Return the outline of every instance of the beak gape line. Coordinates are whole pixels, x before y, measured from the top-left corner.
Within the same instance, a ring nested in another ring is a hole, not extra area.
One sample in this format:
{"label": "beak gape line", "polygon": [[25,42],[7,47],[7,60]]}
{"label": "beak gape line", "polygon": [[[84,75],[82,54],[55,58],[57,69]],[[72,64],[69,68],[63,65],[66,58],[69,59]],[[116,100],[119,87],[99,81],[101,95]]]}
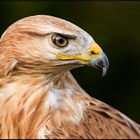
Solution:
{"label": "beak gape line", "polygon": [[107,70],[109,66],[109,62],[107,57],[100,47],[95,42],[91,44],[90,47],[90,51],[87,51],[87,53],[78,55],[71,55],[55,54],[55,56],[59,59],[64,61],[71,60],[79,60],[82,64],[89,65],[95,68],[103,70],[102,71],[102,76],[105,76],[107,72]]}

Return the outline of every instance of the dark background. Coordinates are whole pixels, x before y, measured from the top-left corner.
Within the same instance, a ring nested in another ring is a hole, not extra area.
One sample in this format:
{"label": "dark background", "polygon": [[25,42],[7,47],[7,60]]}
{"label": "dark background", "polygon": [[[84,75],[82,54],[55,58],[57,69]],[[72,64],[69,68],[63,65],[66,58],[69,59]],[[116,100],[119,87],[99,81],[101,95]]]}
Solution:
{"label": "dark background", "polygon": [[119,110],[140,124],[140,2],[131,2],[129,1],[125,2],[117,1],[119,2],[104,1],[100,2],[94,1],[75,1],[68,2],[63,1],[59,2],[55,1],[21,1],[23,2],[16,1],[13,2],[0,2],[0,34],[2,34],[7,27],[11,24],[17,20],[27,16],[35,15],[40,14],[44,14],[56,16],[65,19],[74,23],[79,26],[92,35],[96,42],[101,46],[108,57],[110,62],[110,68],[105,78],[101,78],[101,72],[97,70],[93,69],[89,67],[85,67],[73,70],[71,71],[80,84],[90,95],[111,105]]}

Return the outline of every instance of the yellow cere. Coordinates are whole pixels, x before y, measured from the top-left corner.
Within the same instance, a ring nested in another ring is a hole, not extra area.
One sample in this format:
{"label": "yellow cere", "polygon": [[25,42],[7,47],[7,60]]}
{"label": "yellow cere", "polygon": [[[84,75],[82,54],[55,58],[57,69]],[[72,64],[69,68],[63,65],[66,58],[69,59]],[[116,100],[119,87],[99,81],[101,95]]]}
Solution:
{"label": "yellow cere", "polygon": [[95,54],[93,55],[97,55],[101,54],[102,50],[97,43],[93,43],[91,46],[90,50],[94,52]]}

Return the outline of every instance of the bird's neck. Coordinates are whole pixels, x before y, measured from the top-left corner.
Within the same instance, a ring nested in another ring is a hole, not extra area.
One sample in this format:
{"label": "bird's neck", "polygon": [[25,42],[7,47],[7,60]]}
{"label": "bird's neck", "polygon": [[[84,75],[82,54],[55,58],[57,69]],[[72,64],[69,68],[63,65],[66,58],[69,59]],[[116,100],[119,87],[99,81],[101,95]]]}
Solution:
{"label": "bird's neck", "polygon": [[[1,88],[0,93],[0,108],[1,112],[0,117],[1,118],[0,123],[0,132],[3,126],[3,131],[2,135],[3,138],[7,138],[7,134],[11,135],[12,138],[28,138],[33,137],[35,138],[39,131],[42,127],[47,126],[49,130],[50,128],[53,129],[56,127],[59,127],[63,123],[71,123],[78,124],[82,118],[85,104],[85,99],[87,95],[84,92],[79,86],[70,73],[69,72],[62,74],[59,78],[53,79],[48,79],[47,80],[48,76],[38,76],[40,77],[35,76],[31,77],[27,76],[19,76],[21,77],[15,76],[8,80],[2,80]],[[7,128],[10,126],[9,131]],[[13,122],[14,119],[17,122]]]}

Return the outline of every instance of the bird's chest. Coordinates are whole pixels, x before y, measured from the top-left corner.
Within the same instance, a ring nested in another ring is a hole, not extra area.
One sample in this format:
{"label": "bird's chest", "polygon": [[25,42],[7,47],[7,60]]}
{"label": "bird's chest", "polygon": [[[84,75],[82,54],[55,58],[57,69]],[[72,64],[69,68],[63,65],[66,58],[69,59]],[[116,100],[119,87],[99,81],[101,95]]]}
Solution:
{"label": "bird's chest", "polygon": [[48,111],[48,116],[50,116],[50,117],[45,124],[44,127],[42,127],[38,133],[38,138],[43,138],[43,137],[51,135],[57,129],[61,128],[62,126],[67,124],[68,125],[72,124],[73,125],[78,125],[83,116],[84,110],[84,106],[85,106],[80,97],[80,96],[77,95],[73,89],[62,89],[64,90],[56,89],[52,89],[48,92],[48,96],[45,102],[45,108],[47,113]]}

